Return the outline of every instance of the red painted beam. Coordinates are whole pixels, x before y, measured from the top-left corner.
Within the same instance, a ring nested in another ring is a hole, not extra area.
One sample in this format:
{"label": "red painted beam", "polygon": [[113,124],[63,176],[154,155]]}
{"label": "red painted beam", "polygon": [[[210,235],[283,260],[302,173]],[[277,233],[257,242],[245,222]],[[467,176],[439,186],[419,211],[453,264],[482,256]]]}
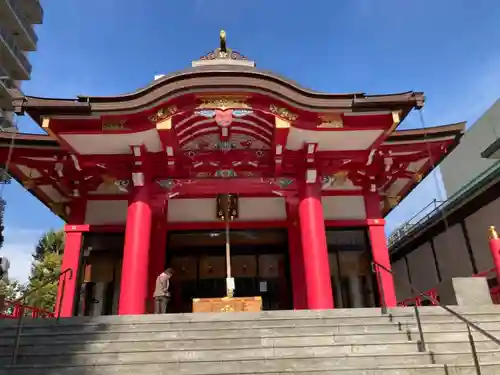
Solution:
{"label": "red painted beam", "polygon": [[[234,221],[230,223],[230,228],[233,230],[256,229],[288,228],[288,220],[273,220],[271,221]],[[167,225],[169,231],[174,230],[223,230],[225,227],[225,223],[222,221],[214,221],[212,222],[168,222]]]}

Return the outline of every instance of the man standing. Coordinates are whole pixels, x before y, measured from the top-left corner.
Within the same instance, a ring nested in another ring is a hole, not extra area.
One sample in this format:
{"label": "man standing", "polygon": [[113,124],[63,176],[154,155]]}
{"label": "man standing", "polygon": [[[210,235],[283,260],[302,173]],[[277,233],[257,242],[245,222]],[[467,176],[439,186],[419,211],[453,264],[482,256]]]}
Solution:
{"label": "man standing", "polygon": [[163,314],[167,312],[167,307],[171,296],[169,291],[170,283],[170,279],[173,274],[173,269],[168,268],[157,277],[156,281],[154,294],[155,306],[154,310],[155,314]]}

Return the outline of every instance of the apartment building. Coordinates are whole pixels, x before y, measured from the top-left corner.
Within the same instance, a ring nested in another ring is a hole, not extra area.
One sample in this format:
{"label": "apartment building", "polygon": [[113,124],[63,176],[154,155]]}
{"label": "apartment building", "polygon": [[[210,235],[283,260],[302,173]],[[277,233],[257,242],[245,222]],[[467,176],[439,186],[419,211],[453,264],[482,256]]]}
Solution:
{"label": "apartment building", "polygon": [[28,52],[36,51],[37,47],[38,38],[34,28],[34,24],[41,24],[43,20],[43,10],[39,0],[0,0],[0,131],[11,131],[15,130],[14,118],[12,111],[12,96],[19,92],[22,81],[29,80],[31,75],[32,67],[27,56]]}

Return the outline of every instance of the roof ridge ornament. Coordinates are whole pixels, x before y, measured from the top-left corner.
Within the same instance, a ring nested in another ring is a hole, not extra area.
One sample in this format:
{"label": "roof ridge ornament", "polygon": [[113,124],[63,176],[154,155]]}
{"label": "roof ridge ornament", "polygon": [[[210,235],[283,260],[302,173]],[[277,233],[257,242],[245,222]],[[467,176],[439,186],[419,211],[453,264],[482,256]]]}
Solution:
{"label": "roof ridge ornament", "polygon": [[219,36],[219,47],[210,52],[199,59],[192,62],[192,67],[208,66],[219,65],[233,65],[255,67],[255,62],[250,60],[238,52],[232,49],[227,47],[227,38],[225,30],[221,30]]}

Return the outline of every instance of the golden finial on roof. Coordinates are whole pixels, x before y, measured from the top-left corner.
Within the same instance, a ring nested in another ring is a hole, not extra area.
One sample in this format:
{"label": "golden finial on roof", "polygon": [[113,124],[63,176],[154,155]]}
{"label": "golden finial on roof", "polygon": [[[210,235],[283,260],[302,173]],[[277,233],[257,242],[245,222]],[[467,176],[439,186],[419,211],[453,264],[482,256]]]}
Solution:
{"label": "golden finial on roof", "polygon": [[489,227],[490,239],[497,239],[499,238],[495,228],[495,226],[491,226]]}
{"label": "golden finial on roof", "polygon": [[223,52],[227,52],[226,43],[226,32],[223,30],[221,30],[220,33],[220,51]]}

